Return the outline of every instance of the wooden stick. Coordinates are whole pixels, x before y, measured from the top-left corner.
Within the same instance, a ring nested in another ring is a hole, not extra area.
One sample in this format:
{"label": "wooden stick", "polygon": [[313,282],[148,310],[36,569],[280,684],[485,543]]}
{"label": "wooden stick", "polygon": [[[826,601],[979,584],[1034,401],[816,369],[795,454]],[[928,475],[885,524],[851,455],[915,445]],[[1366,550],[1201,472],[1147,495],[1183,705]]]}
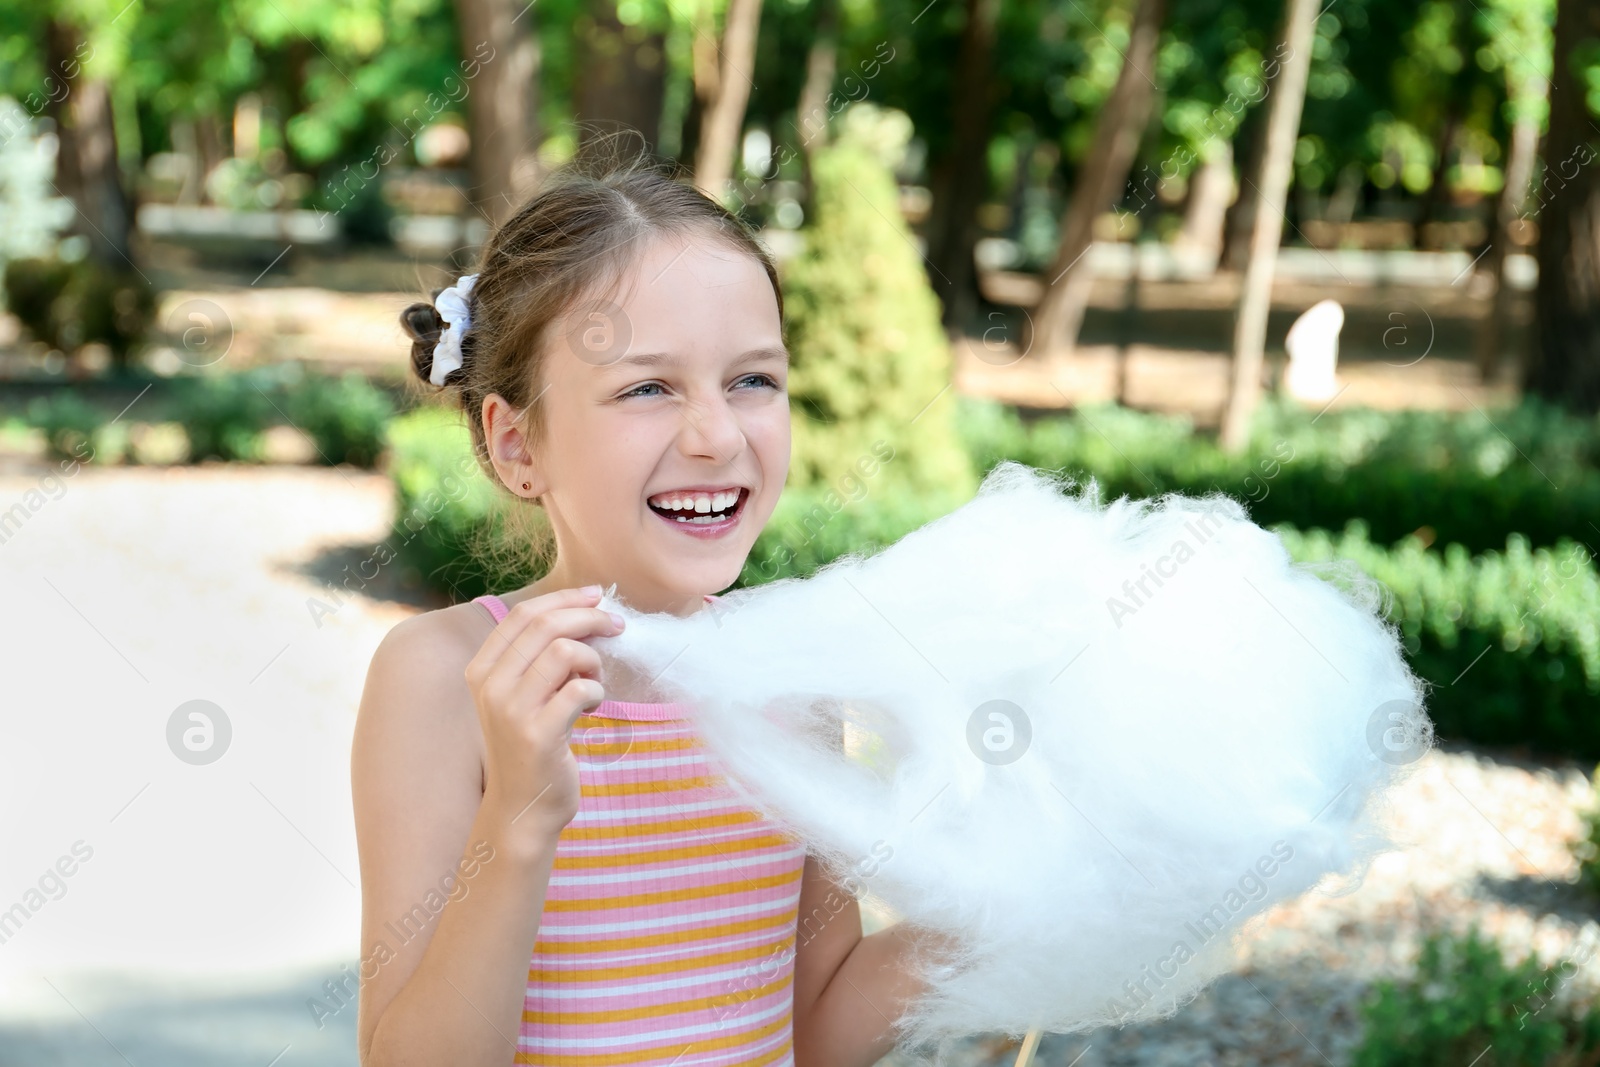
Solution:
{"label": "wooden stick", "polygon": [[1014,1065],[1014,1067],[1029,1067],[1042,1035],[1040,1029],[1036,1027],[1029,1030],[1026,1035]]}

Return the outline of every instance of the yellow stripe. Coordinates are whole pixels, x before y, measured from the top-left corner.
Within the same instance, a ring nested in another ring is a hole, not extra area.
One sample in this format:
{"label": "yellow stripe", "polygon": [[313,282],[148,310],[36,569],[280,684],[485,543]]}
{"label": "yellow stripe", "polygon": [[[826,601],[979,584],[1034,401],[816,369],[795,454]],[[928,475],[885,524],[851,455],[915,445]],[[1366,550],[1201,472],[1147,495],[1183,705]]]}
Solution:
{"label": "yellow stripe", "polygon": [[[580,969],[529,969],[529,981],[560,983],[586,981],[599,981],[630,977],[651,976],[666,973],[679,973],[689,968],[697,969],[714,965],[737,962],[773,954],[793,945],[796,938],[792,935],[784,939],[742,948],[695,956],[689,959],[667,959],[641,964]],[[719,939],[728,936],[726,931],[719,928],[709,928],[706,932]],[[697,942],[686,940],[680,943],[687,947]]]}
{"label": "yellow stripe", "polygon": [[631,782],[619,782],[602,785],[586,785],[581,787],[581,795],[599,797],[627,796],[658,792],[668,792],[715,788],[727,784],[725,776],[692,776]]}
{"label": "yellow stripe", "polygon": [[[618,938],[579,941],[575,940],[549,941],[536,938],[534,955],[577,955],[638,949],[683,944],[685,939],[703,932],[679,928],[654,934],[636,934]],[[798,907],[793,907],[783,913],[718,924],[714,927],[705,928],[705,932],[713,932],[719,937],[783,926],[794,927],[798,919]]]}
{"label": "yellow stripe", "polygon": [[578,826],[571,823],[560,832],[560,839],[575,841],[623,840],[707,828],[765,821],[759,813],[748,809],[722,814],[652,822],[596,826]]}
{"label": "yellow stripe", "polygon": [[670,862],[713,855],[724,856],[738,856],[757,850],[800,843],[797,837],[780,833],[748,838],[733,838],[709,844],[602,854],[563,855],[558,852],[554,864],[553,870],[584,870]]}
{"label": "yellow stripe", "polygon": [[[728,1004],[730,1000],[729,994],[717,994],[652,1005],[643,1005],[627,1008],[592,1011],[541,1011],[523,1010],[522,1017],[524,1024],[569,1025],[595,1024],[630,1021],[704,1011]],[[791,975],[751,990],[746,999],[755,1000],[786,988],[792,980]]]}
{"label": "yellow stripe", "polygon": [[[676,1044],[623,1053],[583,1054],[566,1052],[556,1053],[539,1053],[520,1049],[515,1058],[515,1064],[539,1067],[610,1067],[671,1056],[674,1063],[691,1051],[712,1051],[741,1044],[751,1044],[773,1033],[792,1027],[792,1012],[787,1012],[778,1021],[748,1032],[682,1045]],[[741,1061],[732,1067],[763,1067],[785,1056],[792,1048],[792,1036],[778,1047],[753,1059]]]}
{"label": "yellow stripe", "polygon": [[801,870],[780,874],[669,890],[663,889],[654,891],[613,896],[572,899],[545,899],[544,912],[589,911],[631,907],[656,903],[697,899],[714,896],[738,894],[779,886],[798,881],[802,875]]}
{"label": "yellow stripe", "polygon": [[644,739],[609,742],[570,742],[569,746],[574,753],[580,755],[605,755],[633,753],[643,753],[680,752],[702,749],[704,744],[693,738],[668,738],[659,740]]}

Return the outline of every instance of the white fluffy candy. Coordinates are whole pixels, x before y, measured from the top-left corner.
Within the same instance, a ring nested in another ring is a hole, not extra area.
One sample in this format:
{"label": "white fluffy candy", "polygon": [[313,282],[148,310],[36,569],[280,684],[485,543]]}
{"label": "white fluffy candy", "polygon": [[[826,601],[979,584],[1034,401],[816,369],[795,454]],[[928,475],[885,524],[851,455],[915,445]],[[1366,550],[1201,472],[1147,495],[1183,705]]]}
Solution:
{"label": "white fluffy candy", "polygon": [[[690,705],[698,733],[748,802],[795,829],[850,893],[873,892],[905,921],[953,935],[961,952],[916,960],[930,990],[895,1021],[908,1045],[982,1032],[1073,1031],[1169,1016],[1230,966],[1243,921],[1367,861],[1390,844],[1379,828],[1382,794],[1433,741],[1421,691],[1378,607],[1382,589],[1350,566],[1311,570],[1226,496],[1099,503],[1097,486],[1071,496],[1066,480],[1008,461],[990,472],[973,500],[869,558],[843,557],[811,576],[728,593],[719,605],[686,618],[634,612],[608,595],[603,605],[627,616],[626,631],[595,646],[646,670],[666,698]],[[803,940],[830,914],[800,916]]]}

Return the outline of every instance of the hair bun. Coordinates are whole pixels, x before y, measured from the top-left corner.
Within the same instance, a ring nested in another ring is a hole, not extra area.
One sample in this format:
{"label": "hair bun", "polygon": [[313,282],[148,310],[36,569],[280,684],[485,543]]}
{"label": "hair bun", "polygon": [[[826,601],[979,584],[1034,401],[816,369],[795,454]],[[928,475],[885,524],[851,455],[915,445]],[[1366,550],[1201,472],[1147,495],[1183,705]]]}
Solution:
{"label": "hair bun", "polygon": [[401,325],[412,340],[411,363],[413,370],[421,380],[431,385],[431,375],[434,350],[446,325],[432,302],[418,302],[407,306],[400,314]]}

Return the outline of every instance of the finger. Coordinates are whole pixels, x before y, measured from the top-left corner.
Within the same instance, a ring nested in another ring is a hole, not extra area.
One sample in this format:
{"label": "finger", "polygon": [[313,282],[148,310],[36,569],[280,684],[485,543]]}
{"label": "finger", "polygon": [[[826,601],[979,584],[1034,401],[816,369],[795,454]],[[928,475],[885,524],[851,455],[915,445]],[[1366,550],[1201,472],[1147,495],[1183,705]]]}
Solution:
{"label": "finger", "polygon": [[538,656],[529,669],[518,678],[508,693],[513,707],[533,710],[545,706],[572,678],[583,678],[600,685],[600,661],[598,651],[578,640],[564,637],[553,640]]}
{"label": "finger", "polygon": [[496,625],[468,665],[468,677],[472,677],[474,672],[485,675],[534,620],[555,609],[578,607],[591,607],[599,602],[600,594],[586,592],[580,588],[566,588],[529,598],[514,605]]}
{"label": "finger", "polygon": [[529,622],[510,645],[489,668],[483,683],[484,688],[514,688],[520,686],[522,677],[530,673],[542,677],[548,693],[552,692],[565,681],[565,674],[555,674],[540,665],[540,657],[551,644],[562,637],[576,641],[585,637],[618,633],[609,613],[597,608],[572,607],[548,610],[539,618]]}
{"label": "finger", "polygon": [[605,696],[604,689],[597,680],[574,676],[552,696],[549,705],[560,715],[563,732],[570,733],[578,718],[601,703]]}

